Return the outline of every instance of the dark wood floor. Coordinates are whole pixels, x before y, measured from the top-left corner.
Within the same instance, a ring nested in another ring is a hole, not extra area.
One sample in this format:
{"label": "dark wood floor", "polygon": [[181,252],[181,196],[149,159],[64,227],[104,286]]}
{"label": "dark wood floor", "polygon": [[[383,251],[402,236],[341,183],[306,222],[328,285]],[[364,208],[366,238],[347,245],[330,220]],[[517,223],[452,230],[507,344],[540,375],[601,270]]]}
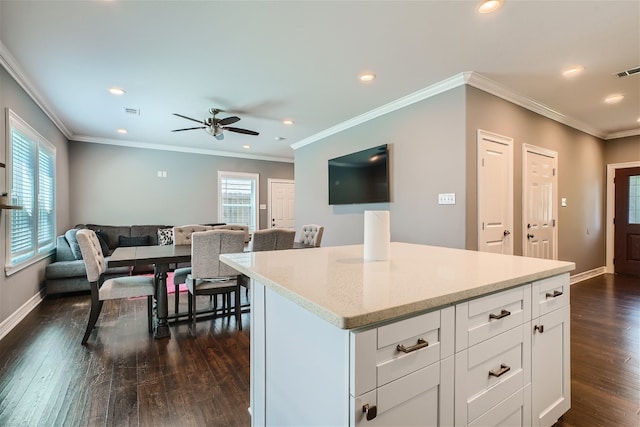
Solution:
{"label": "dark wood floor", "polygon": [[[173,325],[171,339],[154,340],[146,333],[145,300],[106,303],[96,331],[85,348],[79,344],[86,322],[89,305],[87,294],[46,300],[0,342],[0,426],[220,426],[249,425],[249,314],[243,314],[243,331],[238,331],[234,320],[218,319],[198,322],[198,338],[190,339],[185,324]],[[572,350],[572,409],[557,423],[556,427],[625,426],[639,427],[640,420],[640,279],[605,275],[572,286],[571,346]]]}

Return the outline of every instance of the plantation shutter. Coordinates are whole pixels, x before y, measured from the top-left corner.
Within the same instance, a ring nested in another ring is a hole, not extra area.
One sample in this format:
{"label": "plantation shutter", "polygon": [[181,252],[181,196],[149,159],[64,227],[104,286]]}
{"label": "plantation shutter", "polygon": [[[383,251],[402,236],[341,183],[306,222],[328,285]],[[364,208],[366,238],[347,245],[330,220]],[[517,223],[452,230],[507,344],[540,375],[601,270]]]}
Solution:
{"label": "plantation shutter", "polygon": [[11,160],[12,170],[12,186],[11,191],[12,203],[19,204],[24,209],[11,211],[11,264],[15,264],[35,254],[35,233],[34,198],[35,192],[34,171],[36,152],[36,144],[20,131],[14,128],[12,132],[12,156]]}
{"label": "plantation shutter", "polygon": [[38,252],[42,252],[53,247],[55,235],[55,211],[54,207],[55,197],[55,158],[52,152],[40,145],[38,152],[38,228]]}
{"label": "plantation shutter", "polygon": [[245,174],[237,174],[220,172],[219,177],[219,185],[220,221],[230,224],[242,224],[248,226],[250,232],[256,231],[257,213],[257,175]]}

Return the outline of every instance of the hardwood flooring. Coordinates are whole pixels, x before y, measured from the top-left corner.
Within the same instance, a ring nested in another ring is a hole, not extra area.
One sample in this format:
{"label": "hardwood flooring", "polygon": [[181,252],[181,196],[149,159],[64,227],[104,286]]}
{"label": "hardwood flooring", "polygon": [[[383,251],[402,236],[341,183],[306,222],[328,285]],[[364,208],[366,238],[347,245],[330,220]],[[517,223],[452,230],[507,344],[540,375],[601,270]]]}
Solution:
{"label": "hardwood flooring", "polygon": [[[0,342],[0,426],[249,426],[249,314],[243,314],[243,330],[239,332],[233,319],[222,318],[199,321],[197,338],[189,338],[186,323],[172,324],[170,339],[154,340],[146,331],[146,300],[106,301],[96,329],[85,348],[80,345],[89,310],[89,295],[74,295],[45,300]],[[572,408],[556,423],[556,427],[627,426],[639,427],[640,421],[640,279],[621,276],[603,275],[571,287]]]}

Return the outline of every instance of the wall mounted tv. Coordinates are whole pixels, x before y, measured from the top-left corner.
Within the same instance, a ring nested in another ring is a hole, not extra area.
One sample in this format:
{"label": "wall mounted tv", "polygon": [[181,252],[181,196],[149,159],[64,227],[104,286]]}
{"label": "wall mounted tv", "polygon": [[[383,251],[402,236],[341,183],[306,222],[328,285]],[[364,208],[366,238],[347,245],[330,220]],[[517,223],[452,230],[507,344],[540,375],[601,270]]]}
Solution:
{"label": "wall mounted tv", "polygon": [[389,163],[388,148],[386,144],[332,159],[328,160],[329,201],[329,205],[373,203],[390,202],[389,179]]}

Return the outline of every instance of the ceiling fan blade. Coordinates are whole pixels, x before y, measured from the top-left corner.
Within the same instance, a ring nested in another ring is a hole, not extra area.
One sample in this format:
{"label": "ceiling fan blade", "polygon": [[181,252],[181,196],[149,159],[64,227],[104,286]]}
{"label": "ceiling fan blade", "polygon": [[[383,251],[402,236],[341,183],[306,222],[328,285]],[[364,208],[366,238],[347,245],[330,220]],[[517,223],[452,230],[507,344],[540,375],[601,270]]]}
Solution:
{"label": "ceiling fan blade", "polygon": [[223,127],[224,130],[227,130],[233,132],[251,135],[259,135],[259,133],[255,131],[240,128],[230,127]]}
{"label": "ceiling fan blade", "polygon": [[185,128],[172,130],[172,132],[176,132],[183,131],[199,129],[204,129],[207,127],[203,126],[199,126],[201,127],[197,127]]}
{"label": "ceiling fan blade", "polygon": [[241,119],[239,117],[235,116],[232,116],[228,117],[218,120],[218,124],[224,126],[232,124],[237,122]]}
{"label": "ceiling fan blade", "polygon": [[177,113],[174,113],[172,114],[182,118],[193,121],[199,123],[204,124],[206,123],[202,120],[193,119],[193,118],[182,115]]}

